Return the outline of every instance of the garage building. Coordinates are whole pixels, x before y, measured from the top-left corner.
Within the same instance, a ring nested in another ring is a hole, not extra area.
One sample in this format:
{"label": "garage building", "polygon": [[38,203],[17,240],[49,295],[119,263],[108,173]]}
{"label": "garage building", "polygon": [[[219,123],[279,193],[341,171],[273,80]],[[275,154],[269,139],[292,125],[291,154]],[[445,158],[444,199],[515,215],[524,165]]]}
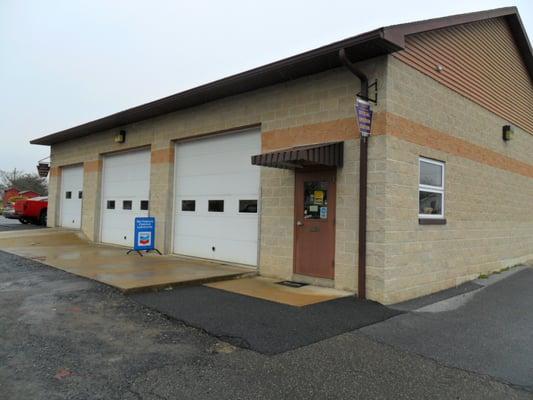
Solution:
{"label": "garage building", "polygon": [[[153,216],[156,220],[156,244],[165,253],[249,266],[265,276],[301,281],[350,291],[384,303],[398,302],[458,285],[477,276],[533,258],[533,53],[516,8],[512,7],[384,27],[230,77],[33,140],[34,144],[51,146],[48,226],[80,229],[92,241],[132,247],[133,219],[137,216]],[[363,139],[353,110],[357,95],[373,106],[372,134]]]}

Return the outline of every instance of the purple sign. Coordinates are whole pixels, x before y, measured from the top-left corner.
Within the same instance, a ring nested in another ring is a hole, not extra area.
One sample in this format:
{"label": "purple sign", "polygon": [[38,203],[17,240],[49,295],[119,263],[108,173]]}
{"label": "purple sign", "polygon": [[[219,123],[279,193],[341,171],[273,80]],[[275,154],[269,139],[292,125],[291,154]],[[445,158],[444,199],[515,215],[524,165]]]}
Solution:
{"label": "purple sign", "polygon": [[372,114],[373,114],[370,103],[364,100],[357,98],[356,103],[356,107],[355,105],[359,129],[361,135],[366,137],[370,135],[371,130],[372,118]]}

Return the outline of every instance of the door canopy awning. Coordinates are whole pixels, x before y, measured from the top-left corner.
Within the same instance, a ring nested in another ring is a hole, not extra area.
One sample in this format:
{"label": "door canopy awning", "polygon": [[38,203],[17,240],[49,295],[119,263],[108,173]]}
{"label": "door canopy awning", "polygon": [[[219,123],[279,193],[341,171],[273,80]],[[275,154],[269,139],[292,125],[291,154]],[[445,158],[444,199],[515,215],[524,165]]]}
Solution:
{"label": "door canopy awning", "polygon": [[274,152],[270,152],[252,156],[251,164],[262,166],[286,169],[296,169],[308,166],[342,167],[343,163],[343,142],[326,143],[302,146],[279,150]]}

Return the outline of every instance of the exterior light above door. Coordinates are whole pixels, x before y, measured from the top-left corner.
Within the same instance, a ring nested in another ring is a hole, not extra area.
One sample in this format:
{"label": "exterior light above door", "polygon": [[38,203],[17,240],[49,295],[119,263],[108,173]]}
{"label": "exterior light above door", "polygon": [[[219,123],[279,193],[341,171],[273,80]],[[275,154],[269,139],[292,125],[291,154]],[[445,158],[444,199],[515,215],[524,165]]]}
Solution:
{"label": "exterior light above door", "polygon": [[126,138],[126,132],[125,130],[121,130],[116,134],[115,134],[114,138],[114,142],[117,143],[124,143]]}

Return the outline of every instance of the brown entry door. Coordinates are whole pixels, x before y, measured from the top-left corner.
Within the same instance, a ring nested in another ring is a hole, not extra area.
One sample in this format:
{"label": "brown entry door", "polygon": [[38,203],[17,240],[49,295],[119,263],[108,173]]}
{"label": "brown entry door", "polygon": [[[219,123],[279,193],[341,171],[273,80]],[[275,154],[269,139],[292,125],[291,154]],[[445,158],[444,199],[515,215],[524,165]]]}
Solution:
{"label": "brown entry door", "polygon": [[335,185],[336,170],[312,171],[310,172],[296,171],[295,186],[295,238],[294,261],[294,273],[315,277],[332,279],[334,275],[335,227],[336,183]]}

